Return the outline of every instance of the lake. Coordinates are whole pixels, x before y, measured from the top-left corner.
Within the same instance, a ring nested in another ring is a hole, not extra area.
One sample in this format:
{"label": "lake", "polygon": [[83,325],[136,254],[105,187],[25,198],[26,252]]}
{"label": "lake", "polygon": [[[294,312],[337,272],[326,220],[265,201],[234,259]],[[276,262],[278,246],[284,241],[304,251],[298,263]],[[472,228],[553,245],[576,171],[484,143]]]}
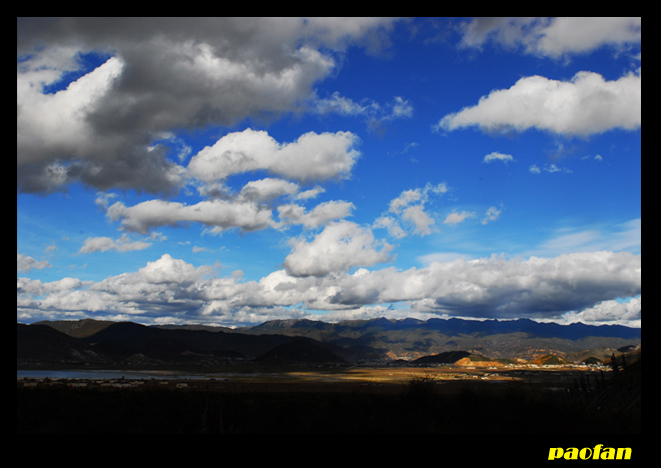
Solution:
{"label": "lake", "polygon": [[230,378],[237,375],[248,376],[244,373],[240,374],[230,373],[195,373],[172,371],[161,371],[157,370],[145,371],[117,370],[83,370],[77,369],[75,370],[17,370],[17,379],[27,378],[38,379],[48,378],[53,379],[85,379],[92,380],[96,379],[101,380],[118,379],[123,377],[130,380],[151,379],[221,379]]}

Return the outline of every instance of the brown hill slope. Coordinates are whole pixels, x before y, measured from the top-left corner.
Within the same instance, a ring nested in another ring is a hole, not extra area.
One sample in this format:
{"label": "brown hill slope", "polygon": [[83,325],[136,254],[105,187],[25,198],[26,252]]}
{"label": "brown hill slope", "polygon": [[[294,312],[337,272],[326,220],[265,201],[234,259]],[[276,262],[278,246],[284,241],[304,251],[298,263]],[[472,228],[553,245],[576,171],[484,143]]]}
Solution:
{"label": "brown hill slope", "polygon": [[485,358],[484,356],[470,355],[470,356],[462,359],[456,362],[455,361],[455,365],[465,367],[501,367],[505,365],[505,364]]}
{"label": "brown hill slope", "polygon": [[420,365],[437,364],[453,364],[458,361],[464,358],[466,358],[471,354],[465,351],[450,351],[428,356],[423,356],[412,361],[412,364]]}
{"label": "brown hill slope", "polygon": [[558,365],[567,364],[567,361],[559,357],[552,354],[548,354],[539,357],[531,361],[532,364],[543,365]]}

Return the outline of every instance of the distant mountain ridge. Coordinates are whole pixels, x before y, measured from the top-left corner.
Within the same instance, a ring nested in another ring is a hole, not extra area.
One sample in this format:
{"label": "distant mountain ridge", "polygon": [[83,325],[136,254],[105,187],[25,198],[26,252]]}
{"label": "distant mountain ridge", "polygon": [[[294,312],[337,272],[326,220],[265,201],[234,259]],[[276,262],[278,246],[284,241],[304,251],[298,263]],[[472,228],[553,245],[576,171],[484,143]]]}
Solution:
{"label": "distant mountain ridge", "polygon": [[628,344],[639,345],[641,338],[641,329],[615,325],[602,325],[596,326],[579,323],[564,325],[553,323],[541,323],[528,319],[506,320],[467,320],[455,318],[446,319],[434,318],[425,321],[411,318],[396,320],[377,318],[378,319],[344,321],[333,324],[308,320],[274,320],[256,326],[239,329],[241,333],[254,334],[276,333],[291,336],[304,336],[354,349],[370,349],[377,354],[382,352],[393,358],[401,357],[409,359],[451,351],[470,351],[476,354],[484,354],[496,358],[532,358],[545,354],[559,354],[574,353],[598,347],[618,348]]}
{"label": "distant mountain ridge", "polygon": [[319,330],[339,332],[347,329],[391,331],[418,328],[429,330],[438,330],[451,335],[477,333],[487,335],[522,332],[531,334],[538,337],[560,337],[570,339],[577,339],[589,336],[632,338],[640,338],[640,329],[617,325],[589,325],[578,323],[563,325],[551,322],[547,323],[542,323],[523,318],[514,320],[501,320],[493,319],[481,321],[453,318],[447,319],[433,318],[426,321],[410,318],[398,320],[387,319],[382,317],[368,320],[341,321],[336,324],[305,319],[278,320],[268,321],[256,326],[241,328],[241,332],[258,333],[296,329]]}
{"label": "distant mountain ridge", "polygon": [[283,347],[289,363],[295,361],[295,353],[299,352],[301,361],[318,362],[345,362],[394,360],[401,358],[413,361],[424,356],[469,356],[487,356],[491,359],[522,358],[529,360],[551,354],[567,358],[574,356],[589,357],[591,349],[616,349],[641,344],[641,330],[617,325],[600,325],[540,323],[528,319],[496,320],[431,319],[424,321],[410,318],[399,320],[379,318],[370,320],[355,320],[332,323],[309,320],[276,320],[234,330],[191,325],[147,326],[129,322],[112,322],[87,319],[76,321],[39,322],[29,326],[17,323],[17,362],[40,360],[68,360],[91,362],[108,361],[160,363],[215,363],[235,359],[251,360],[267,354],[276,347],[285,345],[301,337],[308,339],[305,346]]}

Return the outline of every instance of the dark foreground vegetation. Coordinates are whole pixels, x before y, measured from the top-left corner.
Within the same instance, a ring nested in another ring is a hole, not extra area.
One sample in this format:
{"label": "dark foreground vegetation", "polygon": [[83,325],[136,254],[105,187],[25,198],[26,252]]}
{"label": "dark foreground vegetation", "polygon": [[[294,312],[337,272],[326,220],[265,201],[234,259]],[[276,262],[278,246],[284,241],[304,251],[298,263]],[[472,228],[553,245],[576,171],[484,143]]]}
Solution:
{"label": "dark foreground vegetation", "polygon": [[534,391],[523,387],[497,391],[488,389],[466,389],[459,393],[450,395],[436,393],[432,379],[414,378],[400,392],[388,394],[366,390],[344,393],[330,391],[288,392],[268,392],[245,390],[234,392],[207,391],[203,390],[121,389],[107,391],[53,386],[37,388],[17,387],[17,433],[139,434],[148,433],[278,433],[299,434],[303,433],[346,434],[377,433],[402,434],[408,433],[469,434],[483,433],[612,434],[641,432],[640,401],[623,409],[615,405],[597,407],[563,394]]}

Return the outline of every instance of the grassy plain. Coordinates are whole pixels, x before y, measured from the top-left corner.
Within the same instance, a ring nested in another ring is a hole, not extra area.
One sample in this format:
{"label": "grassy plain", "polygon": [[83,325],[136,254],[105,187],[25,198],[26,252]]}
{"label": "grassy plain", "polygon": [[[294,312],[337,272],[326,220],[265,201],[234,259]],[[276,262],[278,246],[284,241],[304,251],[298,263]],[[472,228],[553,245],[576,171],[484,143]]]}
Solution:
{"label": "grassy plain", "polygon": [[641,433],[640,403],[627,412],[591,409],[585,401],[567,399],[568,390],[579,376],[596,373],[575,369],[469,369],[456,366],[436,367],[262,369],[250,368],[214,373],[214,378],[196,378],[112,379],[105,381],[78,379],[17,379],[17,433],[202,433],[301,434],[434,433],[438,434],[509,433],[513,434],[554,433]]}

